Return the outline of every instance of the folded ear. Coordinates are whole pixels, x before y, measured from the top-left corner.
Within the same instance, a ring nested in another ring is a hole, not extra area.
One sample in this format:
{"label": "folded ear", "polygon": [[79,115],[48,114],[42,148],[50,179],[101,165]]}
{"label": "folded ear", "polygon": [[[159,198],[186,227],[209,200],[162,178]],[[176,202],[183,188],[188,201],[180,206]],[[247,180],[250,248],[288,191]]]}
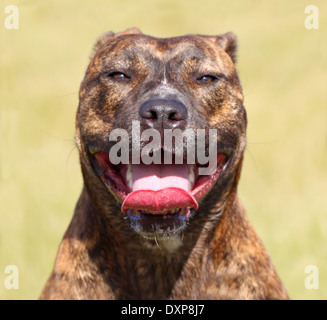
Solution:
{"label": "folded ear", "polygon": [[234,63],[236,62],[237,41],[237,39],[236,35],[232,32],[227,32],[227,33],[213,37],[211,38],[214,38],[216,43],[229,55]]}
{"label": "folded ear", "polygon": [[97,40],[93,48],[93,53],[95,54],[96,51],[106,43],[108,43],[113,37],[115,35],[114,32],[110,31],[108,31],[100,36]]}
{"label": "folded ear", "polygon": [[112,40],[114,37],[118,37],[122,35],[133,34],[142,34],[142,32],[137,28],[130,28],[126,30],[115,34],[114,32],[110,31],[107,32],[101,35],[96,42],[93,48],[92,54],[91,56],[92,58],[100,47],[101,47]]}
{"label": "folded ear", "polygon": [[96,52],[104,45],[110,41],[114,36],[115,35],[114,32],[110,31],[108,31],[100,36],[97,40],[93,48],[90,58],[91,59],[95,56]]}

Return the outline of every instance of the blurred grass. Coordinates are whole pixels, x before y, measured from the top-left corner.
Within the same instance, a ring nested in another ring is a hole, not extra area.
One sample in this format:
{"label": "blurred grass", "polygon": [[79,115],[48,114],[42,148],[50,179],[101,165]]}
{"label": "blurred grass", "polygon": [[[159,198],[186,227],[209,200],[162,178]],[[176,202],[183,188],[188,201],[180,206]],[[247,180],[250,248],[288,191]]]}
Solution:
{"label": "blurred grass", "polygon": [[[5,19],[4,7],[13,4],[19,8],[19,30],[6,30],[1,22],[0,29],[0,217],[0,299],[37,299],[52,268],[58,246],[71,218],[82,184],[77,152],[74,146],[74,125],[79,86],[85,71],[92,46],[99,35],[108,30],[117,32],[133,26],[139,27],[143,32],[160,37],[180,35],[187,33],[217,34],[233,30],[239,38],[238,70],[242,81],[249,121],[248,132],[248,144],[239,192],[249,216],[271,255],[275,265],[293,299],[327,299],[327,249],[326,245],[327,227],[327,110],[326,105],[327,37],[327,1],[319,0],[314,3],[320,10],[319,30],[307,30],[304,26],[304,8],[310,3],[301,0],[283,1],[232,1],[220,0],[194,1],[98,0],[94,1],[24,0],[11,1],[3,0],[0,4],[0,21]],[[11,263],[19,268],[19,290],[6,290],[3,284],[6,276],[3,270]],[[305,266],[315,264],[319,271],[319,290],[309,290],[304,287]]]}

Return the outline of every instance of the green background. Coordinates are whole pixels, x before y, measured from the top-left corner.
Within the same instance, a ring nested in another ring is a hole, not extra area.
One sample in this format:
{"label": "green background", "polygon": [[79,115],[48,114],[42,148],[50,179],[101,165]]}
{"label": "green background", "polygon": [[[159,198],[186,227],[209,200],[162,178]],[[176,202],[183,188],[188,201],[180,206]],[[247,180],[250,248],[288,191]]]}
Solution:
{"label": "green background", "polygon": [[[280,275],[293,299],[327,299],[327,96],[326,92],[327,48],[327,1],[317,0],[313,3],[300,0],[251,1],[211,0],[202,1],[126,0],[91,1],[81,0],[60,1],[56,0],[16,1],[1,0],[0,5],[0,225],[0,299],[37,299],[52,268],[58,246],[71,218],[82,184],[77,151],[74,145],[74,126],[79,86],[84,74],[94,42],[104,32],[110,30],[117,32],[130,27],[138,27],[145,33],[160,37],[178,36],[188,33],[217,34],[232,31],[236,33],[239,43],[237,68],[242,81],[248,115],[248,143],[239,192],[251,220],[269,252]],[[8,30],[4,27],[6,5],[16,5],[19,10],[19,30]],[[305,29],[305,6],[315,4],[319,10],[319,30]],[[7,265],[16,265],[19,271],[19,289],[7,290],[4,284],[7,275],[4,271]],[[304,284],[307,275],[304,268],[309,265],[317,266],[319,273],[319,289],[306,289]]]}

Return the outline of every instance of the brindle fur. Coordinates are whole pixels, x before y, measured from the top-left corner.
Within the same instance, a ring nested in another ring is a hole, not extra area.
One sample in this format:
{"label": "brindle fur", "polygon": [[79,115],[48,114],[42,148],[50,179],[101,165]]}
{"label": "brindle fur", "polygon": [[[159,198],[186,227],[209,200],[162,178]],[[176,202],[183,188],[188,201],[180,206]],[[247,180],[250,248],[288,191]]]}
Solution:
{"label": "brindle fur", "polygon": [[[105,33],[96,44],[80,90],[80,100],[76,121],[76,142],[80,155],[84,186],[72,220],[60,246],[52,273],[41,295],[40,299],[287,299],[288,295],[262,243],[248,220],[237,193],[237,185],[240,175],[245,144],[246,118],[240,81],[234,66],[236,46],[235,36],[231,33],[219,36],[188,35],[174,38],[160,39],[145,35],[135,28],[121,33]],[[218,145],[222,148],[231,148],[233,152],[230,166],[203,201],[180,238],[178,246],[168,239],[147,240],[131,229],[120,210],[120,206],[93,169],[89,147],[94,146],[103,150],[109,150],[108,133],[115,128],[123,128],[130,132],[132,120],[137,119],[139,106],[152,97],[180,99],[186,106],[189,114],[187,128],[216,128],[218,132]],[[196,75],[214,69],[222,77],[216,85],[202,85],[195,82]],[[133,75],[128,83],[110,81],[105,75],[115,68]]]}

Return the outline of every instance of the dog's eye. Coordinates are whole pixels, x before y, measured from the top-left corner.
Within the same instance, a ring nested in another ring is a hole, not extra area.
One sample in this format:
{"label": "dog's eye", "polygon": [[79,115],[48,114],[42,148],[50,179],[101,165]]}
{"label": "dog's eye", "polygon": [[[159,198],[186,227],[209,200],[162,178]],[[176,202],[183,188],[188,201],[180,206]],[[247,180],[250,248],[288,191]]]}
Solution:
{"label": "dog's eye", "polygon": [[212,75],[205,75],[197,78],[197,82],[202,83],[211,83],[219,79],[217,78],[219,77]]}
{"label": "dog's eye", "polygon": [[115,80],[129,80],[130,78],[129,76],[121,72],[115,71],[114,72],[110,72],[105,75],[108,75],[106,76]]}

